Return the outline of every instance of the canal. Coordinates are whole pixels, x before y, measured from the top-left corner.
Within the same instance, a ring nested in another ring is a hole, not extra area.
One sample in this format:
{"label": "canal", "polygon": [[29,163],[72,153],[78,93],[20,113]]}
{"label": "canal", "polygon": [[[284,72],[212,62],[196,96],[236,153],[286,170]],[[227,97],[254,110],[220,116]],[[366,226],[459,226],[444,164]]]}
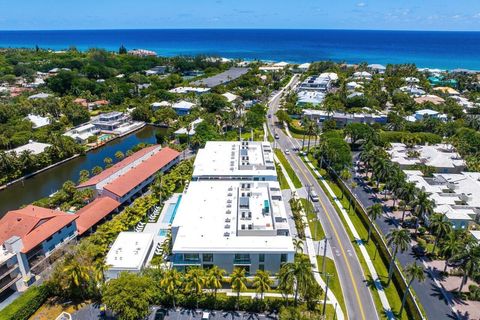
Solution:
{"label": "canal", "polygon": [[155,135],[156,131],[165,129],[150,126],[146,126],[138,131],[124,137],[116,139],[97,149],[90,151],[86,155],[74,159],[36,175],[23,181],[10,186],[0,192],[0,218],[9,210],[16,209],[25,204],[29,204],[36,200],[47,196],[59,189],[65,181],[70,180],[77,182],[79,177],[79,172],[85,169],[91,171],[92,167],[99,166],[104,167],[103,158],[110,157],[115,161],[114,153],[118,151],[125,152],[139,143],[156,143]]}

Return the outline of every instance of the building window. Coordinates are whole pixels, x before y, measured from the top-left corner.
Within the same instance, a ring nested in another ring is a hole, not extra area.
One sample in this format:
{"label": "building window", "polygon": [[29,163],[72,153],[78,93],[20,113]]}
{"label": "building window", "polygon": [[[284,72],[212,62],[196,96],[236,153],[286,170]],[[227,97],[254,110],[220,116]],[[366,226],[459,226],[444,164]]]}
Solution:
{"label": "building window", "polygon": [[287,254],[281,254],[281,263],[283,263],[287,262]]}
{"label": "building window", "polygon": [[213,254],[209,253],[204,253],[202,256],[203,262],[213,262]]}
{"label": "building window", "polygon": [[188,253],[190,254],[184,254],[184,260],[187,261],[198,261],[199,259],[199,254],[194,254]]}
{"label": "building window", "polygon": [[258,269],[262,271],[266,270],[265,269],[264,264],[260,264]]}
{"label": "building window", "polygon": [[249,263],[250,261],[250,255],[248,254],[235,254],[234,261],[235,259],[235,263]]}
{"label": "building window", "polygon": [[264,261],[265,263],[265,254],[259,254],[259,262],[263,263]]}

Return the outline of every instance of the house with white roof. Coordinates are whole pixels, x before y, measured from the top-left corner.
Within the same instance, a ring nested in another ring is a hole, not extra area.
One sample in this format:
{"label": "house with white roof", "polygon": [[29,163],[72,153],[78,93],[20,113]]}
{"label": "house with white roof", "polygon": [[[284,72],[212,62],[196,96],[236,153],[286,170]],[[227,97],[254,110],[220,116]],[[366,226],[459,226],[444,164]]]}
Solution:
{"label": "house with white roof", "polygon": [[307,72],[311,65],[310,63],[304,63],[299,65],[293,70],[296,72],[301,72],[299,73]]}
{"label": "house with white roof", "polygon": [[153,247],[153,240],[154,236],[152,233],[140,232],[120,232],[106,256],[106,265],[109,267],[105,273],[106,280],[114,279],[118,277],[121,272],[127,272],[138,273],[142,271],[144,267],[148,265],[151,251]]}
{"label": "house with white roof", "polygon": [[41,99],[45,99],[52,96],[51,94],[45,93],[37,93],[39,94],[35,94],[28,97],[29,100]]}
{"label": "house with white roof", "polygon": [[360,80],[365,80],[367,81],[372,79],[372,74],[368,72],[364,71],[358,71],[360,72],[355,72],[353,75],[353,79]]}
{"label": "house with white roof", "polygon": [[177,87],[170,90],[169,91],[170,93],[183,94],[194,93],[198,95],[200,95],[208,92],[212,89],[211,88],[197,87]]}
{"label": "house with white roof", "polygon": [[314,106],[316,106],[320,105],[323,101],[325,97],[325,93],[316,91],[299,91],[297,94],[297,105],[302,106],[304,106],[310,104]]}
{"label": "house with white roof", "polygon": [[21,146],[14,149],[9,150],[9,152],[15,153],[18,157],[22,152],[27,151],[33,154],[33,155],[37,155],[45,151],[45,149],[51,146],[51,144],[43,143],[38,142],[30,140],[27,144]]}
{"label": "house with white roof", "polygon": [[[434,201],[434,212],[445,214],[447,218],[452,224],[454,229],[468,229],[469,225],[474,221],[479,221],[480,213],[480,172],[466,172],[450,174],[451,173],[437,173],[430,177],[425,177],[421,171],[415,170],[405,170],[408,182],[413,182],[418,188],[429,194],[429,198]],[[424,217],[426,220],[428,225],[428,217]]]}
{"label": "house with white roof", "polygon": [[162,101],[160,102],[155,102],[150,105],[153,111],[155,111],[161,108],[167,107],[171,107],[173,105],[169,102],[167,101]]}
{"label": "house with white roof", "polygon": [[89,137],[94,136],[100,133],[101,131],[96,125],[92,123],[88,123],[74,128],[64,133],[65,136],[68,136],[80,143],[86,143]]}
{"label": "house with white roof", "polygon": [[195,129],[198,125],[199,124],[203,122],[203,119],[199,118],[190,123],[189,127],[190,127],[189,129],[184,127],[177,130],[174,133],[175,136],[186,135],[192,136],[196,133]]}
{"label": "house with white roof", "polygon": [[178,102],[177,102],[172,105],[172,107],[176,112],[179,115],[185,115],[190,113],[191,109],[195,107],[196,106],[194,103],[183,100],[182,100]]}
{"label": "house with white roof", "polygon": [[338,80],[338,75],[335,73],[321,73],[323,74],[311,76],[309,77],[299,85],[299,91],[316,91],[325,92],[329,91],[332,87]]}
{"label": "house with white roof", "polygon": [[402,143],[391,143],[388,151],[392,162],[396,163],[403,169],[411,169],[415,166],[420,165],[426,165],[435,168],[435,171],[439,173],[461,173],[466,167],[466,163],[460,156],[452,145],[448,144],[424,145],[417,145],[412,147],[408,147]]}
{"label": "house with white roof", "polygon": [[411,122],[420,121],[421,121],[427,118],[436,118],[445,121],[447,120],[447,116],[444,114],[442,114],[437,111],[429,109],[423,109],[415,112],[416,113],[412,116],[408,116],[407,115],[406,120]]}
{"label": "house with white roof", "polygon": [[52,122],[50,122],[50,118],[41,116],[40,115],[30,114],[25,118],[28,120],[32,122],[33,124],[32,128],[33,127],[35,129],[43,127],[48,125]]}
{"label": "house with white roof", "polygon": [[375,73],[381,74],[385,73],[386,69],[387,68],[383,65],[379,64],[371,64],[366,67],[371,70]]}
{"label": "house with white roof", "polygon": [[221,95],[226,98],[229,103],[231,103],[237,100],[238,98],[239,100],[239,96],[229,92],[227,92]]}
{"label": "house with white roof", "polygon": [[361,89],[363,89],[363,86],[360,84],[354,81],[353,81],[346,83],[346,89],[349,91],[355,91]]}

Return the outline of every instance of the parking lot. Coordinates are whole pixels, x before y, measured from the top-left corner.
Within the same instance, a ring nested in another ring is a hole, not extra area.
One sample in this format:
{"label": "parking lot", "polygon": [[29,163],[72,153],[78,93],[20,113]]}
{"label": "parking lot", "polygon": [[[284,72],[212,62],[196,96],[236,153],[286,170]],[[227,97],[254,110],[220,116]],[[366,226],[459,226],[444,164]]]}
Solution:
{"label": "parking lot", "polygon": [[242,312],[228,311],[208,311],[208,316],[209,317],[202,317],[207,315],[204,311],[199,311],[183,309],[179,310],[171,310],[159,309],[155,308],[150,317],[149,320],[185,320],[196,319],[200,320],[204,319],[213,320],[269,320],[278,319],[278,316],[275,314],[262,314]]}

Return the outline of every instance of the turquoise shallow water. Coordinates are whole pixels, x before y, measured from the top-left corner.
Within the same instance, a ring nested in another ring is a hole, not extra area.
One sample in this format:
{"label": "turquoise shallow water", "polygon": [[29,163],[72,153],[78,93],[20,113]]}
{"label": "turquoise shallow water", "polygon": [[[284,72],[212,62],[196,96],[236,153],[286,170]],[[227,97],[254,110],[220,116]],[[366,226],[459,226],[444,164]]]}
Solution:
{"label": "turquoise shallow water", "polygon": [[414,63],[421,67],[429,67],[446,69],[461,68],[480,70],[480,32],[426,32],[404,31],[364,31],[342,30],[282,30],[224,29],[193,30],[185,29],[181,30],[87,30],[65,31],[0,31],[0,47],[38,47],[58,50],[74,46],[83,51],[92,47],[99,47],[116,51],[122,43],[129,49],[136,48],[152,49],[163,56],[209,54],[232,58],[257,59],[294,62],[306,62],[320,60],[345,61],[351,63],[365,62],[374,63]]}

